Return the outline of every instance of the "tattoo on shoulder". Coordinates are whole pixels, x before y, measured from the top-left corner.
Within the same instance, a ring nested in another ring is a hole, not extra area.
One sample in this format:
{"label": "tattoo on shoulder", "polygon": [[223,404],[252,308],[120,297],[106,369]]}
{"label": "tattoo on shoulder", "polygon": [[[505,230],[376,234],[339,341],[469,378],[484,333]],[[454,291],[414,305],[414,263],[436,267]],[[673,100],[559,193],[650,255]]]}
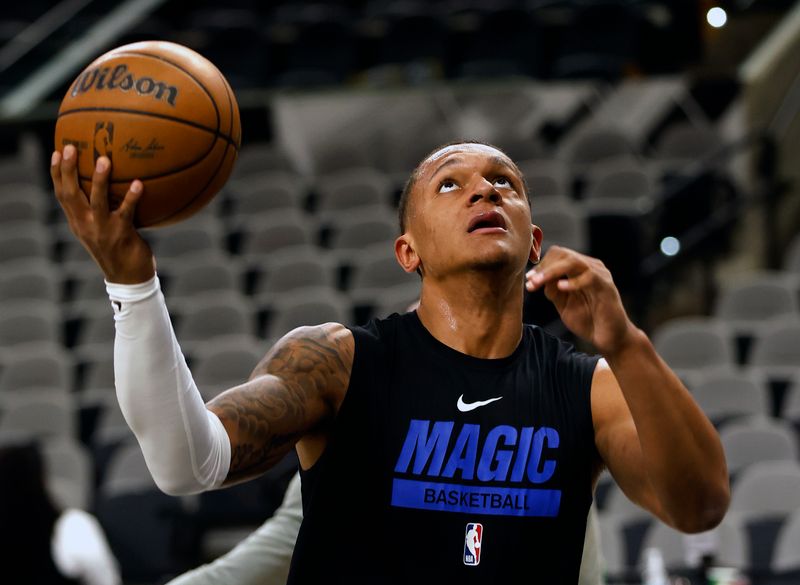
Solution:
{"label": "tattoo on shoulder", "polygon": [[322,325],[296,329],[285,336],[271,349],[256,367],[251,378],[266,374],[289,373],[296,375],[304,374],[310,376],[312,381],[321,389],[329,385],[332,380],[347,385],[352,364],[354,346],[351,333],[341,325],[329,323]]}
{"label": "tattoo on shoulder", "polygon": [[231,468],[226,483],[233,483],[256,475],[280,461],[300,437],[332,418],[348,387],[354,354],[354,343],[351,332],[339,324],[328,323],[323,325],[296,329],[276,343],[256,367],[249,381],[220,395],[209,403],[209,407],[219,416],[232,438]]}

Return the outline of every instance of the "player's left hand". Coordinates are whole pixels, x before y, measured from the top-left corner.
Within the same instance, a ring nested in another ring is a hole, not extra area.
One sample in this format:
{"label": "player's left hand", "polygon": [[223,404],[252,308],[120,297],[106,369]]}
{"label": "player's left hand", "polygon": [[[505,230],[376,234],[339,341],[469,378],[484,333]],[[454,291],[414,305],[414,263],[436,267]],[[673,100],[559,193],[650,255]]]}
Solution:
{"label": "player's left hand", "polygon": [[599,352],[606,356],[613,354],[631,340],[636,328],[627,316],[618,291],[613,281],[611,274],[602,261],[559,246],[552,246],[540,263],[526,274],[526,287],[529,292],[544,288],[545,295],[556,307],[564,324],[575,334],[592,343]]}

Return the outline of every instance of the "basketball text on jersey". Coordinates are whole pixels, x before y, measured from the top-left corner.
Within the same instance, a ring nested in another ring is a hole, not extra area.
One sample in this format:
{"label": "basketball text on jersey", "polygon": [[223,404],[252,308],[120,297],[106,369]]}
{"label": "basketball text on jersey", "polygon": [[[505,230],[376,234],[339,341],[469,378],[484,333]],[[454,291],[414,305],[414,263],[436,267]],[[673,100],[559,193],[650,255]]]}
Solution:
{"label": "basketball text on jersey", "polygon": [[477,566],[480,562],[482,544],[483,530],[482,524],[478,523],[467,523],[466,528],[464,555],[463,561],[465,565],[472,566]]}
{"label": "basketball text on jersey", "polygon": [[[553,457],[559,445],[559,434],[553,427],[517,427],[506,425],[495,426],[484,433],[478,424],[463,424],[456,435],[454,421],[411,420],[405,439],[394,469],[392,505],[398,507],[492,515],[553,517],[558,515],[562,491],[535,486],[547,483],[555,473],[557,462]],[[456,483],[441,480],[464,480],[471,483]]]}
{"label": "basketball text on jersey", "polygon": [[70,93],[73,98],[92,89],[99,90],[116,90],[127,91],[134,89],[140,96],[152,95],[157,100],[163,100],[174,107],[178,93],[178,88],[145,76],[136,77],[133,73],[129,72],[127,65],[119,64],[112,69],[105,67],[97,67],[86,70],[75,82]]}

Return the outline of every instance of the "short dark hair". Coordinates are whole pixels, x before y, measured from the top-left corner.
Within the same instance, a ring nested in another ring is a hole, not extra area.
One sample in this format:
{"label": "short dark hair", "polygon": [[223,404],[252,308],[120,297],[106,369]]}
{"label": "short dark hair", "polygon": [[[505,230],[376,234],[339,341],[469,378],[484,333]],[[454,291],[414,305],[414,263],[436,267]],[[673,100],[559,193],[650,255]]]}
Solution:
{"label": "short dark hair", "polygon": [[[406,218],[411,194],[419,178],[423,164],[434,154],[448,147],[464,144],[471,144],[485,146],[495,149],[508,156],[502,149],[495,145],[484,141],[468,139],[452,141],[441,145],[432,150],[421,159],[414,169],[406,182],[401,194],[398,207],[398,217],[400,233],[405,233],[406,229]],[[530,196],[528,187],[525,178],[513,160],[509,157],[514,168],[521,178],[526,197],[527,197],[530,204]]]}

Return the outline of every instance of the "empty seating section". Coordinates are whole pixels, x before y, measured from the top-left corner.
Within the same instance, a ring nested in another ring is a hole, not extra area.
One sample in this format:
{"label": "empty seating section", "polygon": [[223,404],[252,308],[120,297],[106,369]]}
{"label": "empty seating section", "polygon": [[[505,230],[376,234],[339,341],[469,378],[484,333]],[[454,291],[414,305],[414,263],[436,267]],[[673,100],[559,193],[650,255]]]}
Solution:
{"label": "empty seating section", "polygon": [[349,314],[349,308],[344,298],[329,290],[310,289],[305,291],[298,291],[290,297],[284,297],[275,304],[275,314],[269,323],[265,337],[273,342],[283,335],[300,326],[313,325],[330,322],[346,323],[351,320]]}
{"label": "empty seating section", "polygon": [[701,371],[690,378],[689,387],[696,401],[712,422],[719,427],[737,418],[750,417],[765,417],[771,415],[771,404],[768,387],[763,377],[752,374],[748,375],[731,368],[723,368],[717,369],[709,368],[709,371]]}
{"label": "empty seating section", "polygon": [[202,298],[172,310],[176,321],[176,334],[185,352],[190,355],[206,346],[218,344],[233,340],[251,341],[255,336],[256,330],[252,307],[249,301],[242,297],[232,296],[216,297]]}
{"label": "empty seating section", "polygon": [[583,252],[587,252],[589,248],[589,235],[584,208],[568,200],[556,196],[537,199],[534,195],[532,203],[533,222],[541,228],[545,235],[541,246],[545,252],[552,245],[559,245]]}
{"label": "empty seating section", "polygon": [[[467,136],[499,144],[516,160],[530,188],[533,222],[543,229],[545,250],[554,243],[602,258],[625,295],[637,296],[644,261],[659,250],[660,238],[677,225],[663,203],[671,180],[721,148],[721,138],[713,123],[686,114],[696,110],[689,81],[675,76],[607,84],[584,80],[530,81],[529,75],[571,77],[588,70],[612,80],[624,66],[629,13],[618,12],[620,39],[601,50],[582,43],[579,30],[589,22],[614,22],[609,13],[588,13],[558,48],[552,69],[545,72],[538,40],[522,52],[507,31],[541,31],[538,9],[553,2],[502,3],[530,8],[468,9],[456,18],[437,8],[415,9],[415,3],[369,2],[354,27],[352,3],[252,3],[270,26],[257,26],[237,8],[193,8],[182,32],[230,33],[228,45],[208,47],[237,87],[252,87],[251,70],[278,86],[312,86],[363,80],[379,86],[400,79],[526,77],[517,84],[441,86],[434,91],[358,92],[345,96],[316,92],[271,97],[275,138],[272,142],[244,144],[232,178],[212,204],[188,222],[144,233],[158,259],[158,271],[178,337],[204,399],[245,381],[275,340],[296,327],[334,321],[350,324],[408,309],[420,296],[420,277],[400,269],[392,247],[398,234],[397,201],[410,171],[430,149],[443,142]],[[181,520],[202,518],[204,531],[220,527],[219,511],[239,497],[210,496],[201,501],[202,515],[186,502],[158,494],[115,399],[113,364],[113,315],[100,271],[69,230],[44,181],[20,171],[15,161],[0,166],[0,440],[36,435],[44,444],[53,490],[59,501],[96,510],[128,580],[154,580],[175,569]],[[636,575],[647,546],[659,546],[669,567],[680,573],[692,566],[692,551],[707,550],[728,566],[787,574],[800,570],[800,236],[786,249],[780,272],[755,272],[718,289],[708,315],[670,318],[648,331],[658,351],[683,380],[721,435],[732,479],[733,512],[718,529],[692,541],[672,530],[629,501],[606,473],[596,496],[607,575],[620,580]],[[443,38],[471,39],[469,49],[454,58]],[[429,30],[427,42],[407,43],[409,31]],[[241,46],[271,48],[247,51],[248,59],[237,61]]]}
{"label": "empty seating section", "polygon": [[770,461],[755,464],[744,470],[732,489],[732,495],[730,517],[741,525],[749,544],[749,555],[748,564],[756,572],[765,571],[769,569],[779,531],[790,515],[800,507],[800,465],[795,461]]}
{"label": "empty seating section", "polygon": [[244,260],[249,266],[256,268],[262,263],[268,263],[277,259],[288,250],[294,248],[313,248],[315,241],[315,231],[311,222],[298,213],[282,213],[278,216],[272,216],[267,219],[258,218],[245,224],[239,234],[241,255]]}
{"label": "empty seating section", "polygon": [[279,301],[283,298],[290,298],[297,292],[304,289],[320,289],[332,293],[336,291],[338,278],[335,264],[329,255],[317,250],[303,248],[293,251],[288,251],[282,255],[263,272],[258,275],[253,292],[253,297],[260,308],[268,308],[271,304]]}
{"label": "empty seating section", "polygon": [[195,353],[192,370],[195,381],[203,396],[208,399],[227,389],[240,384],[247,380],[255,367],[264,355],[266,350],[266,344],[255,342],[238,342],[236,343],[226,343],[218,347],[211,347]]}
{"label": "empty seating section", "polygon": [[48,234],[40,224],[28,222],[16,223],[15,221],[12,225],[3,227],[0,237],[0,267],[13,269],[26,264],[48,260],[50,243]]}
{"label": "empty seating section", "polygon": [[174,270],[168,273],[168,279],[165,287],[171,302],[178,304],[190,303],[198,298],[230,294],[234,295],[243,289],[244,279],[243,271],[235,259],[222,256],[213,256],[209,258],[199,258],[175,266]]}
{"label": "empty seating section", "polygon": [[792,241],[787,252],[784,264],[784,270],[788,273],[800,277],[800,235],[797,235]]}
{"label": "empty seating section", "polygon": [[557,197],[570,198],[571,189],[569,172],[564,162],[554,159],[536,158],[532,159],[517,159],[517,165],[525,178],[531,197],[537,200],[544,197]]}
{"label": "empty seating section", "polygon": [[[176,10],[168,3],[123,35],[120,44],[155,37],[191,44],[221,67],[236,91],[267,86],[301,88],[347,84],[417,83],[444,79],[475,80],[519,78],[591,78],[615,81],[631,70],[647,72],[657,59],[656,71],[676,70],[695,59],[700,50],[699,32],[693,28],[684,8],[666,3],[656,17],[648,5],[625,2],[588,3],[563,1],[446,2],[438,3],[360,0],[343,2],[237,2],[223,6],[210,2],[198,2],[186,10]],[[685,42],[665,60],[645,39],[666,43],[665,32],[679,35]]]}
{"label": "empty seating section", "polygon": [[88,509],[92,502],[94,486],[94,475],[91,456],[87,448],[79,442],[67,437],[61,437],[55,440],[45,441],[42,445],[43,456],[48,475],[51,482],[51,487],[62,501],[62,505],[84,509]]}
{"label": "empty seating section", "polygon": [[0,275],[0,303],[6,307],[31,301],[35,301],[44,304],[58,303],[61,299],[60,282],[55,270],[45,263],[27,263],[19,268],[9,268]]}
{"label": "empty seating section", "polygon": [[388,209],[391,204],[392,188],[389,178],[382,173],[369,168],[347,170],[319,178],[316,187],[317,194],[316,213],[323,220],[339,217],[345,214],[365,208],[379,208],[384,205]]}
{"label": "empty seating section", "polygon": [[723,320],[739,334],[746,336],[754,336],[759,327],[767,320],[784,316],[798,315],[798,301],[797,290],[782,282],[759,279],[739,284],[723,291],[717,303],[715,312],[716,316]]}
{"label": "empty seating section", "polygon": [[653,337],[653,342],[659,353],[676,373],[683,375],[718,367],[722,368],[732,365],[734,361],[733,347],[721,324],[712,320],[701,318],[683,318],[670,321],[656,331]]}
{"label": "empty seating section", "polygon": [[795,579],[800,575],[800,510],[795,510],[784,523],[777,536],[774,552],[771,563],[772,570],[780,574],[784,574],[791,573]]}
{"label": "empty seating section", "polygon": [[622,159],[597,166],[588,178],[588,187],[586,193],[587,198],[623,199],[628,198],[636,200],[641,199],[647,201],[655,195],[655,185],[652,177],[642,166],[629,159]]}
{"label": "empty seating section", "polygon": [[44,390],[57,392],[65,395],[70,392],[72,384],[72,358],[59,348],[48,344],[28,346],[25,350],[18,349],[13,355],[9,355],[3,362],[3,368],[0,374],[0,391],[4,396],[14,393],[28,393],[32,391]]}
{"label": "empty seating section", "polygon": [[[226,191],[229,208],[227,220],[229,224],[235,225],[253,216],[262,216],[267,217],[271,214],[278,214],[286,210],[298,210],[303,208],[307,188],[300,176],[281,170],[266,171],[257,168],[251,174],[245,175],[238,179],[234,178]],[[239,174],[247,172],[236,169]]]}
{"label": "empty seating section", "polygon": [[756,463],[773,460],[794,462],[798,462],[798,447],[796,438],[790,425],[776,421],[771,421],[762,417],[751,421],[747,420],[726,425],[721,432],[721,439],[728,463],[729,471],[735,479],[739,472]]}

